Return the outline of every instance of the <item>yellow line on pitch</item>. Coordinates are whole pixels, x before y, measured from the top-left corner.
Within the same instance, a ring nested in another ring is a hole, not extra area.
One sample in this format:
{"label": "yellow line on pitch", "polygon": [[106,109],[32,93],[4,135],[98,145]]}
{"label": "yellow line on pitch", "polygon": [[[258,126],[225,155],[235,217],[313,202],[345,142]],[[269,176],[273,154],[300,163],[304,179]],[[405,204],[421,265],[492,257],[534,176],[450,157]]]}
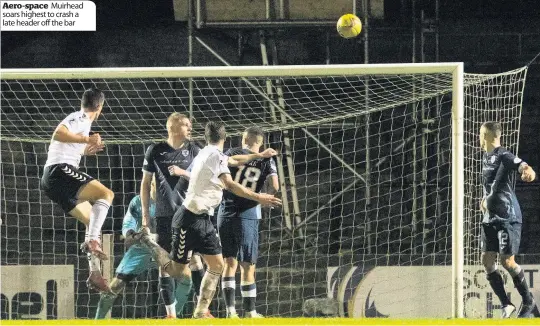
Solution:
{"label": "yellow line on pitch", "polygon": [[392,326],[415,325],[427,326],[432,325],[436,326],[443,325],[540,325],[540,319],[508,319],[504,320],[498,319],[470,320],[464,319],[454,320],[432,319],[393,319],[371,318],[363,319],[341,318],[266,318],[264,319],[210,319],[203,320],[181,319],[175,320],[153,319],[122,319],[96,320],[37,320],[29,321],[1,320],[0,324],[8,326],[23,325],[43,326],[52,325],[96,326],[117,325],[142,326],[157,325],[163,326],[184,325],[203,325],[208,326],[217,325],[243,325],[250,326],[263,325],[284,326],[307,325],[305,326],[330,325],[334,326],[345,325],[373,325]]}

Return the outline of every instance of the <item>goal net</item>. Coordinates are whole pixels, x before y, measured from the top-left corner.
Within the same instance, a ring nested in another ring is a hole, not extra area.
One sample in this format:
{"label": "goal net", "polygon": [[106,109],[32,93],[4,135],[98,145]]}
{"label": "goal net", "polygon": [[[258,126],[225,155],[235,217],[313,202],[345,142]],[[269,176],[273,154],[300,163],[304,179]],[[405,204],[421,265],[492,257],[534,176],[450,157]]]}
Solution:
{"label": "goal net", "polygon": [[[18,280],[9,285],[2,281],[2,319],[29,317],[44,318],[93,318],[100,295],[88,291],[85,284],[88,273],[86,259],[77,251],[84,238],[84,227],[69,218],[38,189],[50,137],[58,122],[79,107],[82,92],[93,85],[106,93],[104,113],[92,127],[106,143],[105,151],[96,156],[83,158],[81,168],[115,191],[115,200],[102,232],[110,236],[114,262],[109,271],[119,263],[125,250],[120,235],[122,219],[132,197],[138,194],[144,153],[150,143],[166,138],[165,120],[173,112],[187,113],[193,120],[193,138],[202,145],[205,122],[223,120],[229,137],[225,147],[240,146],[240,135],[247,126],[258,125],[267,131],[266,145],[278,149],[281,154],[277,159],[283,208],[265,211],[260,228],[260,257],[257,264],[257,311],[269,316],[330,315],[376,317],[458,317],[461,303],[467,317],[484,317],[493,312],[486,308],[487,290],[473,289],[467,278],[479,271],[479,216],[481,152],[478,146],[478,131],[482,122],[492,119],[503,123],[503,145],[517,153],[522,93],[525,81],[526,68],[497,75],[462,74],[462,64],[400,64],[392,65],[185,68],[2,70],[1,117],[1,189],[2,193],[1,266],[17,267],[12,274],[4,267],[1,276]],[[159,296],[156,271],[150,271],[130,284],[113,308],[112,318],[158,317],[165,314]],[[14,302],[18,293],[31,291],[44,297],[42,310]],[[39,276],[47,274],[51,265],[70,267],[64,280]],[[219,292],[211,309],[222,317],[224,306]],[[73,300],[62,298],[61,291],[72,292]],[[326,298],[323,306],[317,301]]]}

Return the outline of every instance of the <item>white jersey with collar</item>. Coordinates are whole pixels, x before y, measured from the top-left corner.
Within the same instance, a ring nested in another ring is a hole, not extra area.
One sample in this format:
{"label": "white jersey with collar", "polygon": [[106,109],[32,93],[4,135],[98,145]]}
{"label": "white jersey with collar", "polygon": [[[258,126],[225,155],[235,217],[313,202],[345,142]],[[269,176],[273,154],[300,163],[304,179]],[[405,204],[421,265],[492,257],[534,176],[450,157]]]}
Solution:
{"label": "white jersey with collar", "polygon": [[224,186],[222,182],[219,178],[222,174],[230,174],[228,166],[228,158],[216,145],[208,145],[201,150],[197,156],[193,160],[189,184],[183,204],[188,210],[196,214],[206,214],[213,215],[214,208],[218,206],[222,199]]}
{"label": "white jersey with collar", "polygon": [[[53,139],[50,144],[48,152],[48,156],[45,167],[56,164],[69,164],[77,168],[79,167],[80,161],[87,144],[83,143],[67,143],[58,141]],[[85,112],[81,110],[81,111],[74,112],[67,116],[59,125],[63,125],[71,132],[85,136],[89,136],[92,121]]]}

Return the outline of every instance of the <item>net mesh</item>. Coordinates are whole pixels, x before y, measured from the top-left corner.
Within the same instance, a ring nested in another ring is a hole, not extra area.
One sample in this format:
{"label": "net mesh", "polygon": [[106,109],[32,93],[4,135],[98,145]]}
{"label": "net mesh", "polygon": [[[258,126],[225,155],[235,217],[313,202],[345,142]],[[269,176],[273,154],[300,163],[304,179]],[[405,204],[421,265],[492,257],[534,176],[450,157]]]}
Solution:
{"label": "net mesh", "polygon": [[[374,267],[410,266],[393,275],[393,281],[374,279],[374,288],[385,282],[391,284],[372,293],[372,297],[386,297],[386,304],[396,317],[451,316],[450,303],[444,308],[430,302],[451,299],[451,278],[410,284],[411,275],[418,275],[417,267],[430,266],[445,268],[452,264],[451,146],[452,74],[433,74],[250,78],[193,78],[192,110],[188,109],[190,102],[188,80],[171,78],[66,80],[2,80],[1,106],[2,204],[2,264],[27,265],[75,265],[75,317],[93,318],[99,296],[86,290],[87,260],[76,251],[84,237],[84,228],[68,217],[39,190],[39,181],[46,158],[48,142],[57,123],[80,106],[81,92],[92,86],[105,90],[106,102],[103,114],[91,129],[100,133],[107,146],[101,155],[83,158],[81,168],[112,189],[117,194],[103,232],[119,234],[123,216],[132,197],[138,193],[145,148],[152,142],[165,138],[165,120],[173,112],[189,113],[193,118],[193,137],[201,143],[205,122],[216,120],[225,121],[229,137],[225,147],[240,146],[239,134],[249,125],[262,126],[267,132],[266,144],[279,150],[278,167],[283,186],[281,197],[287,201],[283,208],[265,212],[260,231],[260,257],[257,265],[258,311],[270,316],[301,316],[304,300],[329,296],[341,302],[339,312],[344,315],[383,316],[384,312],[356,303],[358,280],[365,278]],[[513,152],[517,152],[522,91],[524,87],[526,68],[499,75],[465,75],[465,231],[466,265],[479,266],[479,247],[480,151],[478,147],[478,130],[485,119],[503,122],[503,144]],[[113,318],[162,317],[164,312],[159,296],[156,271],[150,271],[134,280],[112,311]],[[422,288],[423,309],[411,304],[416,296],[395,295],[405,291],[404,285]],[[116,264],[120,261],[125,248],[117,235],[114,246]],[[218,293],[212,309],[220,316],[225,308]],[[481,316],[486,308],[465,305],[471,316]]]}

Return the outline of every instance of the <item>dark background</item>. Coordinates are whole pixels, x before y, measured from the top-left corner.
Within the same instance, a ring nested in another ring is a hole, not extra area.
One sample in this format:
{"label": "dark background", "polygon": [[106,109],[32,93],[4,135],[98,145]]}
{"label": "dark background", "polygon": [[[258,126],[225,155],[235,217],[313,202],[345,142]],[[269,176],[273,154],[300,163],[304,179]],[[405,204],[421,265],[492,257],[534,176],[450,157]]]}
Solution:
{"label": "dark background", "polygon": [[[187,27],[185,22],[175,22],[172,1],[97,1],[97,32],[2,32],[1,37],[1,68],[92,67],[155,67],[186,66],[188,61]],[[509,1],[494,1],[442,0],[440,6],[439,35],[440,39],[438,57],[441,62],[464,61],[466,72],[483,73],[503,72],[526,65],[540,50],[540,5],[535,0]],[[328,33],[330,63],[364,63],[362,39],[343,40],[334,33],[333,27],[319,28],[291,28],[274,31],[279,53],[278,58],[279,64],[324,64],[326,60],[326,42]],[[385,2],[385,19],[371,20],[369,30],[369,63],[413,62],[413,32],[420,29],[418,22],[413,25],[411,4],[409,0]],[[519,155],[540,173],[540,144],[537,131],[540,127],[540,59],[530,65],[524,97]],[[540,182],[537,180],[531,184],[517,183],[516,191],[522,207],[525,222],[521,251],[531,257],[540,252]],[[25,257],[23,252],[43,243],[42,238],[51,236],[57,242],[76,242],[81,229],[58,218],[52,229],[70,229],[73,233],[49,230],[34,236],[27,234],[30,241],[18,244],[16,248],[6,249],[3,241],[2,262],[35,263],[36,256]],[[232,64],[240,64],[236,55],[238,31],[207,28],[195,33],[219,51]],[[243,30],[244,36],[248,38],[242,64],[261,65],[258,30]],[[295,296],[281,289],[276,299],[283,302],[284,308],[278,307],[273,313],[282,314],[285,310],[296,316],[299,308],[293,304]],[[196,43],[194,50],[194,66],[222,65]],[[78,308],[77,313],[81,318],[92,313],[97,296],[81,295],[77,299],[84,308]],[[25,152],[46,152],[41,144],[33,148],[9,144],[1,150],[4,157],[7,150]],[[435,61],[435,45],[433,35],[426,35],[425,62]],[[51,248],[52,252],[69,251],[65,262],[85,265],[67,245],[64,249]],[[119,231],[123,210],[120,206],[114,213],[114,223],[105,225],[108,230]],[[416,17],[423,8],[429,16],[433,14],[433,1],[416,1]],[[305,287],[297,297],[303,298],[323,293],[323,289]],[[152,316],[156,313],[140,309],[135,312],[115,312],[127,316],[141,315]],[[296,258],[285,256],[279,266],[294,266],[299,263]],[[331,207],[332,216],[343,214],[343,208],[335,205]],[[421,62],[419,43],[417,38],[415,62]],[[60,263],[55,258],[42,258],[39,263]],[[120,153],[125,149],[109,148],[107,154]],[[330,221],[330,227],[339,228],[343,221]],[[78,281],[81,294],[84,290],[83,274]],[[3,240],[11,237],[6,228],[2,228]],[[131,150],[133,155],[143,152],[143,146]],[[129,180],[137,180],[137,175],[131,170]],[[2,204],[2,219],[9,207]],[[307,278],[310,274],[304,270],[297,272]],[[318,264],[315,259],[309,263],[312,268]],[[130,197],[137,189],[127,189]],[[328,254],[340,249],[328,248]],[[100,172],[105,179],[110,172]],[[97,166],[108,166],[102,160]],[[29,202],[38,201],[29,195]],[[269,266],[274,263],[265,262],[260,264]],[[539,261],[533,260],[525,258],[530,263]],[[284,292],[289,298],[281,298]],[[123,198],[119,205],[126,204]],[[448,262],[448,256],[441,261]]]}

